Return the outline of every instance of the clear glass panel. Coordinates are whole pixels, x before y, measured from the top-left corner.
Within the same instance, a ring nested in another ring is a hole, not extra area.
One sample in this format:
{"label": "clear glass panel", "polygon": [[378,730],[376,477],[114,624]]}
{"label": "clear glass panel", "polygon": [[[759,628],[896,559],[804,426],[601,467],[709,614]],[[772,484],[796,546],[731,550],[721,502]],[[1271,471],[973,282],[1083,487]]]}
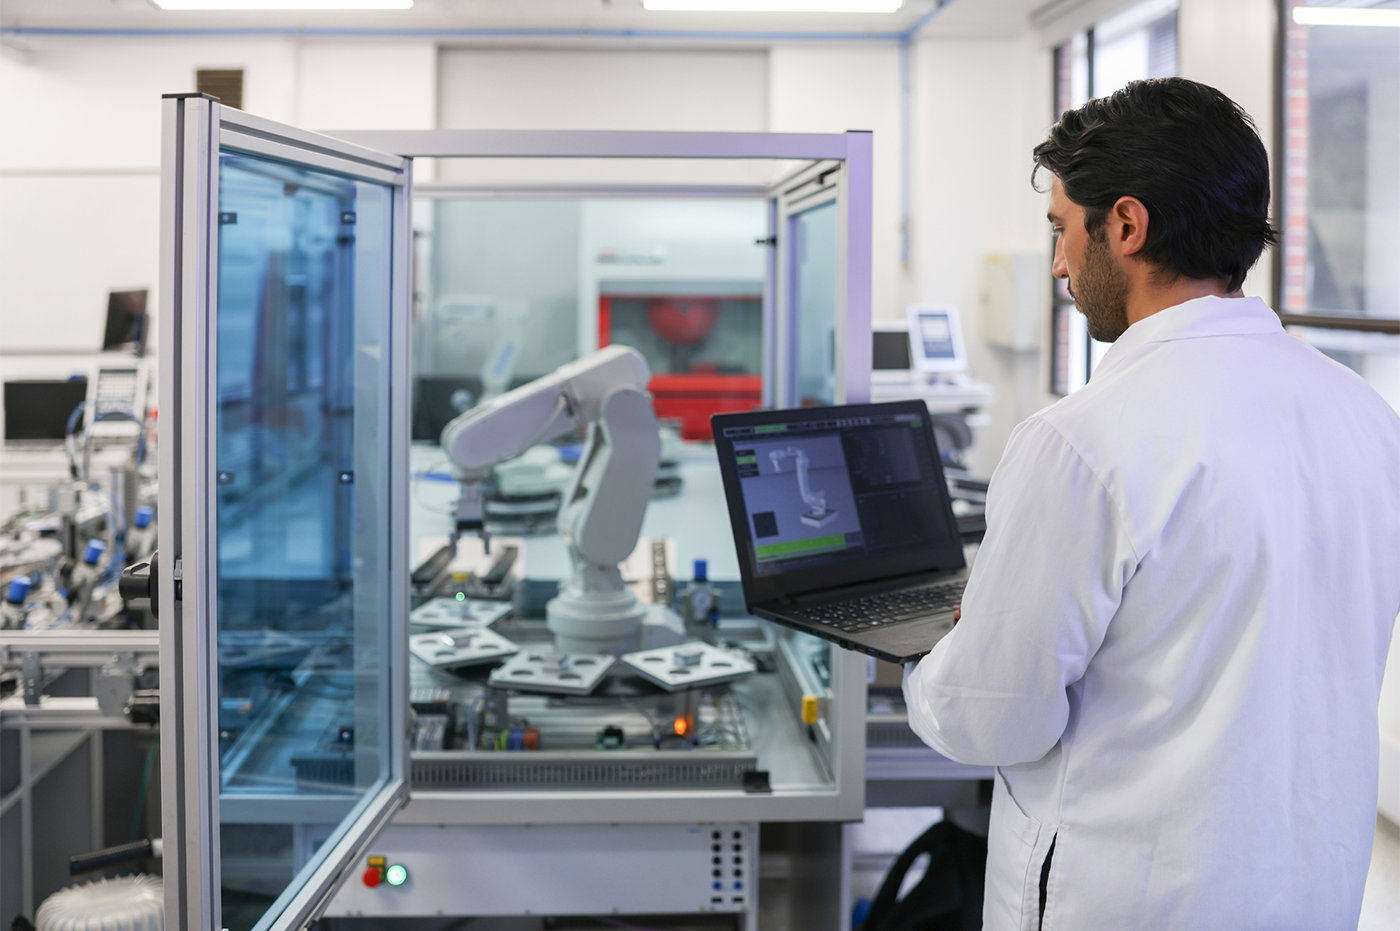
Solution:
{"label": "clear glass panel", "polygon": [[[419,239],[418,310],[414,324],[414,431],[410,533],[415,572],[410,671],[415,708],[413,793],[547,789],[581,793],[625,784],[640,791],[717,788],[741,793],[744,770],[766,770],[775,789],[832,789],[831,734],[824,719],[810,729],[799,717],[804,693],[830,701],[829,645],[786,634],[745,613],[736,556],[708,422],[710,413],[758,407],[762,396],[763,301],[769,257],[768,201],[763,197],[447,196],[416,200],[413,223]],[[693,581],[695,560],[704,559],[719,620],[690,608],[686,640],[722,645],[756,661],[759,670],[739,681],[673,694],[617,668],[589,695],[566,695],[491,685],[504,659],[452,654],[464,627],[482,621],[524,655],[551,650],[545,607],[571,568],[555,516],[579,454],[579,436],[558,437],[496,467],[485,500],[490,552],[472,531],[461,535],[454,560],[435,569],[429,559],[450,541],[463,488],[438,443],[443,425],[488,397],[549,374],[561,365],[611,343],[640,350],[653,374],[649,387],[662,429],[662,460],[636,550],[622,571],[643,602],[669,604],[683,614],[706,589]],[[836,266],[836,207],[811,212],[806,291],[816,310],[804,309],[802,327],[818,326],[811,367],[817,384],[831,397]],[[701,770],[687,759],[699,751],[711,765]],[[568,179],[573,160],[559,160],[558,176]]]}
{"label": "clear glass panel", "polygon": [[381,677],[385,582],[387,455],[381,407],[387,384],[381,358],[390,301],[390,189],[240,154],[220,158],[217,379],[218,667],[221,833],[224,926],[234,931],[254,927],[309,862],[337,824],[386,774],[385,738],[380,729],[388,704]]}
{"label": "clear glass panel", "polygon": [[835,348],[838,241],[838,211],[836,202],[832,201],[790,217],[791,301],[794,317],[798,321],[799,359],[798,385],[800,402],[803,406],[835,403]]}
{"label": "clear glass panel", "polygon": [[1394,156],[1400,149],[1400,30],[1353,26],[1301,26],[1289,20],[1286,63],[1285,152],[1288,180],[1285,196],[1283,306],[1286,311],[1355,316],[1400,317],[1400,260],[1395,244],[1400,236],[1400,165]]}
{"label": "clear glass panel", "polygon": [[709,439],[709,414],[756,407],[761,399],[762,301],[766,254],[757,241],[766,237],[765,202],[761,199],[495,199],[420,200],[415,206],[415,224],[429,241],[426,275],[420,262],[420,309],[414,324],[415,389],[414,440],[436,442],[447,422],[479,401],[542,376],[585,353],[609,344],[629,345],[641,351],[655,377],[650,385],[659,418],[673,422],[686,440]]}

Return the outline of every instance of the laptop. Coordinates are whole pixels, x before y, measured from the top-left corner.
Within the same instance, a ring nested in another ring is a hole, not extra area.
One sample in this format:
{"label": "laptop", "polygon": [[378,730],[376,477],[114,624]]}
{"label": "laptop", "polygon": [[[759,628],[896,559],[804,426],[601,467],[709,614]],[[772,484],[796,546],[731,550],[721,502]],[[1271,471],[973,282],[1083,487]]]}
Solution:
{"label": "laptop", "polygon": [[711,422],[738,556],[746,605],[750,613],[831,641],[842,647],[899,663],[925,655],[951,628],[967,575],[962,545],[926,406],[919,400],[713,415]]}

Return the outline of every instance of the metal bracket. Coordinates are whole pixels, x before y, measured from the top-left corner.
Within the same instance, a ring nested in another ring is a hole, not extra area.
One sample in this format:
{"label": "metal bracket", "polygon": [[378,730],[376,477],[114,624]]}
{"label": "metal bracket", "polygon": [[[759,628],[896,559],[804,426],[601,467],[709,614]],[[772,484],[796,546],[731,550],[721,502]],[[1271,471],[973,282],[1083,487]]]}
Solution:
{"label": "metal bracket", "polygon": [[22,666],[22,675],[25,704],[31,706],[36,706],[40,704],[42,685],[42,674],[41,653],[35,649],[23,653]]}

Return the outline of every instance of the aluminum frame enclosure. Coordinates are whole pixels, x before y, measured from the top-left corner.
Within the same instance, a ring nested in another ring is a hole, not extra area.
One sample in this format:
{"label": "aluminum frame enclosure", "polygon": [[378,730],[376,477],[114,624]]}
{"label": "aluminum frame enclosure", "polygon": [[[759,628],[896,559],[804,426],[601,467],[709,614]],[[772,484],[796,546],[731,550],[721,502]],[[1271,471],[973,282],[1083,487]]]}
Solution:
{"label": "aluminum frame enclosure", "polygon": [[390,357],[383,387],[388,501],[408,501],[410,206],[413,157],[711,158],[795,160],[803,165],[771,188],[611,186],[614,196],[763,196],[769,200],[770,246],[763,354],[769,405],[795,404],[792,347],[801,328],[777,240],[780,219],[817,196],[839,202],[838,253],[844,257],[837,278],[835,392],[838,403],[869,400],[872,134],[818,134],[456,131],[311,133],[233,110],[206,96],[180,94],[163,101],[160,346],[160,548],[171,571],[161,576],[162,757],[167,926],[178,929],[220,928],[220,821],[256,823],[267,806],[324,822],[341,822],[258,931],[302,928],[316,919],[389,821],[412,824],[599,826],[681,830],[681,824],[859,820],[864,802],[864,658],[833,649],[830,658],[833,701],[822,724],[834,782],[821,788],[776,786],[770,794],[724,790],[419,792],[401,812],[408,790],[408,545],[406,509],[390,505],[383,563],[387,601],[379,655],[384,677],[382,779],[354,805],[268,795],[252,807],[235,798],[220,806],[219,783],[216,536],[213,515],[216,482],[213,429],[217,407],[214,374],[217,348],[219,156],[222,150],[258,155],[391,187],[391,303],[382,340]]}
{"label": "aluminum frame enclosure", "polygon": [[[756,196],[769,201],[769,255],[764,310],[764,405],[780,407],[799,403],[796,362],[800,329],[784,233],[789,217],[831,202],[838,204],[838,254],[845,258],[837,272],[835,382],[835,403],[858,403],[870,400],[871,328],[872,134],[864,131],[825,134],[473,130],[328,131],[339,139],[410,158],[495,158],[790,159],[798,166],[771,185],[563,185],[426,183],[415,189],[418,196],[449,198],[467,196],[712,197]],[[834,785],[829,789],[775,786],[772,794],[745,794],[719,790],[589,791],[419,791],[395,820],[396,824],[505,824],[674,823],[728,821],[859,821],[864,807],[865,717],[865,657],[830,647],[833,700],[824,720],[832,749]]]}

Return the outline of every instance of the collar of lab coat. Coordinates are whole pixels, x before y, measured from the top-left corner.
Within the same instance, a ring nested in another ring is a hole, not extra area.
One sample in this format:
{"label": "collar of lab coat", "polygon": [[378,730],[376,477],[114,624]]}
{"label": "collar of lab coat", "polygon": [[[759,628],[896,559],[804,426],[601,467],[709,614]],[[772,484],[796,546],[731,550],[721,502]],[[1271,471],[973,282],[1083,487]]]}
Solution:
{"label": "collar of lab coat", "polygon": [[1279,317],[1260,299],[1255,297],[1231,298],[1208,296],[1191,300],[1162,310],[1130,326],[1105,354],[1096,369],[1096,373],[1115,368],[1150,343],[1217,336],[1279,334],[1284,332]]}

